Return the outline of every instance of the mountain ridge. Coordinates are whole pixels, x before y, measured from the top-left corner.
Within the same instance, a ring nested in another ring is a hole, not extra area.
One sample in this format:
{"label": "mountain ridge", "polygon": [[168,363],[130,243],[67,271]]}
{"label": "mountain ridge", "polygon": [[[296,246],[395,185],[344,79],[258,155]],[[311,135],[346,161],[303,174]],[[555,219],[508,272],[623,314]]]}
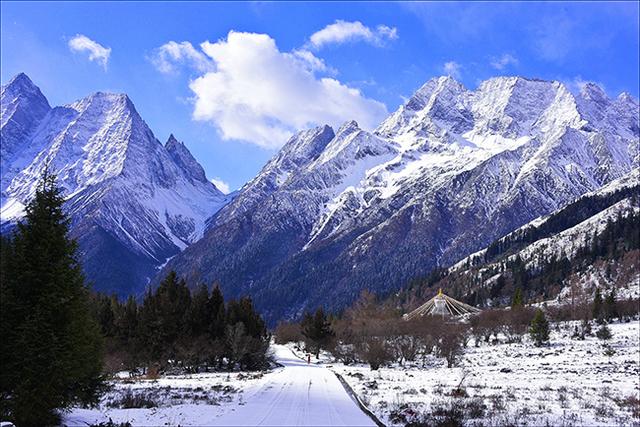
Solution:
{"label": "mountain ridge", "polygon": [[[249,293],[271,320],[297,316],[306,308],[323,305],[333,309],[346,305],[363,289],[388,292],[398,288],[410,278],[442,265],[449,265],[516,228],[622,176],[638,164],[637,100],[623,96],[612,100],[589,86],[580,94],[573,94],[562,83],[502,76],[485,81],[472,92],[448,76],[429,80],[403,105],[371,133],[360,129],[355,122],[346,122],[320,154],[266,195],[250,183],[243,187],[239,197],[211,220],[203,239],[170,261],[162,274],[173,267],[190,282],[218,280],[229,294]],[[262,203],[245,210],[238,209],[243,192],[263,194]],[[231,261],[226,254],[238,245],[241,249]],[[223,213],[242,212],[236,217]]]}
{"label": "mountain ridge", "polygon": [[[183,144],[171,139],[164,145],[159,142],[126,94],[96,92],[65,106],[50,108],[43,114],[35,114],[30,127],[22,126],[23,132],[19,134],[4,131],[12,122],[3,123],[2,142],[16,148],[3,158],[2,221],[4,229],[22,217],[24,206],[33,195],[40,176],[46,165],[55,173],[66,197],[65,206],[71,218],[71,235],[79,241],[82,261],[88,278],[94,281],[97,289],[118,292],[122,295],[141,292],[157,267],[201,236],[208,218],[230,200],[206,179],[204,171]],[[11,105],[29,117],[30,99],[39,97],[40,91],[25,75],[19,75],[2,88],[2,105]],[[129,268],[127,258],[132,260]]]}

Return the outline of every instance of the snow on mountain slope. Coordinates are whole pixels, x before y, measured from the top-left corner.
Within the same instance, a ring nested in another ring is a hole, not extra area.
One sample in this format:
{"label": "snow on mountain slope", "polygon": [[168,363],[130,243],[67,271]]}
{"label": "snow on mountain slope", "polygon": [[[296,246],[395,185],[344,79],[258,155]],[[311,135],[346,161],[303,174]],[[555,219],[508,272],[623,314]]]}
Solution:
{"label": "snow on mountain slope", "polygon": [[[625,199],[575,226],[555,235],[539,240],[525,249],[519,252],[520,257],[529,261],[527,264],[534,268],[540,259],[551,259],[566,256],[571,259],[573,255],[580,248],[584,247],[586,237],[594,234],[599,235],[603,231],[606,226],[608,221],[612,221],[619,215],[625,217],[640,212],[640,206],[633,204],[630,199]],[[515,259],[515,254],[511,256]]]}
{"label": "snow on mountain slope", "polygon": [[[601,210],[595,209],[595,213],[572,226],[530,243],[525,248],[510,256],[510,260],[518,255],[526,262],[532,264],[536,262],[533,255],[545,259],[562,256],[571,257],[578,249],[584,246],[585,238],[594,234],[599,234],[609,220],[615,219],[618,215],[627,216],[639,211],[638,201],[624,196],[626,194],[635,194],[640,197],[640,169],[633,169],[628,174],[578,198],[573,204],[581,202],[595,207],[594,198],[610,196],[617,192],[622,193],[618,201]],[[550,220],[560,215],[566,215],[563,208],[535,219],[497,240],[497,243],[514,240],[525,233],[540,229]],[[454,272],[492,256],[487,254],[487,248],[484,248],[462,259],[451,267],[449,271]]]}
{"label": "snow on mountain slope", "polygon": [[26,151],[33,153],[38,151],[42,148],[29,146],[29,137],[51,108],[45,97],[26,75],[21,73],[14,77],[6,86],[2,86],[0,96],[1,100],[0,129],[0,168],[2,175],[0,183],[3,192],[11,180],[19,171],[16,167],[12,167],[11,160],[16,158]]}
{"label": "snow on mountain slope", "polygon": [[[172,136],[165,146],[160,143],[138,113],[130,99],[125,94],[96,93],[66,106],[50,109],[42,116],[42,108],[33,110],[34,98],[40,105],[48,104],[40,99],[41,93],[26,76],[18,76],[1,89],[3,110],[20,111],[26,123],[38,122],[14,138],[17,149],[3,154],[2,221],[5,225],[23,217],[23,207],[33,195],[42,172],[47,166],[57,174],[59,184],[64,188],[67,209],[72,219],[72,235],[80,240],[86,274],[101,289],[127,291],[142,288],[155,268],[202,236],[206,220],[230,200],[205,178],[202,168],[183,145]],[[113,250],[98,253],[107,259],[88,258],[87,254],[98,250],[89,245],[105,239]],[[97,273],[114,256],[121,260],[110,267],[122,274]],[[11,119],[5,124],[3,116],[3,148],[6,128],[10,138]],[[125,260],[128,256],[137,261],[130,270]]]}
{"label": "snow on mountain slope", "polygon": [[191,280],[219,280],[229,294],[250,292],[261,309],[273,319],[298,315],[302,309],[322,304],[337,308],[349,303],[364,287],[386,293],[435,267],[452,264],[539,216],[555,211],[585,193],[593,191],[638,167],[639,155],[638,101],[625,94],[612,100],[598,87],[589,84],[578,94],[571,93],[562,83],[515,77],[492,77],[472,92],[450,77],[432,78],[372,133],[360,130],[354,122],[347,122],[330,141],[323,139],[298,167],[275,173],[273,165],[286,163],[291,145],[287,144],[258,177],[242,189],[238,198],[212,218],[204,238],[167,264]]}
{"label": "snow on mountain slope", "polygon": [[318,157],[335,135],[333,129],[327,125],[299,132],[290,138],[277,155],[265,165],[259,174],[252,180],[243,186],[235,202],[227,206],[217,217],[218,222],[223,222],[232,217],[243,214],[254,208],[287,183],[289,177],[294,177],[299,170],[303,170]]}
{"label": "snow on mountain slope", "polygon": [[438,288],[447,288],[451,292],[475,304],[485,305],[508,304],[516,287],[523,288],[529,301],[538,301],[542,298],[555,301],[565,301],[579,288],[584,295],[592,295],[596,287],[610,289],[615,288],[617,295],[622,298],[640,296],[637,241],[632,235],[637,232],[640,215],[640,170],[636,169],[625,176],[581,197],[551,214],[536,219],[493,242],[487,247],[464,258],[452,266],[425,280],[417,281],[397,295],[400,302],[412,308]]}

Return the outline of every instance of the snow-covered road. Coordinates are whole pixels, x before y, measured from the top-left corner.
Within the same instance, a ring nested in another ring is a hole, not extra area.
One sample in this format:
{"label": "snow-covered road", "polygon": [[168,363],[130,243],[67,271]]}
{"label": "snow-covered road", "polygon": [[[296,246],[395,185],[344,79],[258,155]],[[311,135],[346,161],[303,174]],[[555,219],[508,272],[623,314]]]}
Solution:
{"label": "snow-covered road", "polygon": [[[276,359],[283,366],[263,375],[258,373],[255,377],[250,373],[210,373],[165,377],[158,380],[142,380],[133,384],[117,383],[114,391],[106,395],[98,408],[74,408],[64,416],[63,424],[70,426],[84,426],[112,420],[117,423],[129,422],[134,426],[178,425],[187,426],[367,426],[375,425],[350,397],[332,371],[322,365],[308,364],[296,357],[290,349],[281,345],[271,345]],[[152,407],[123,408],[121,404],[111,405],[111,401],[118,400],[127,389],[151,398],[156,404]],[[227,387],[236,391],[228,394],[224,391]]]}
{"label": "snow-covered road", "polygon": [[213,425],[235,426],[239,425],[286,426],[336,426],[340,425],[357,426],[374,426],[373,421],[365,415],[347,393],[335,375],[322,365],[308,364],[295,356],[289,348],[279,345],[272,345],[276,360],[285,367],[264,377],[265,381],[256,386],[254,390],[247,390],[245,395],[246,405],[237,406],[233,411],[213,420]]}

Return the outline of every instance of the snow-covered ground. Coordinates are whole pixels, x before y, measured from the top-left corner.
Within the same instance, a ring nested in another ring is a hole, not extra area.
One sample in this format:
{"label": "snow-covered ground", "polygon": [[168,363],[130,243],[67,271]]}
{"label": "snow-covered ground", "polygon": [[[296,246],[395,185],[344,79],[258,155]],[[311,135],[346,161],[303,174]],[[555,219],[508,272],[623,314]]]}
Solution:
{"label": "snow-covered ground", "polygon": [[[129,422],[136,426],[163,425],[357,425],[374,425],[372,420],[361,411],[342,386],[334,373],[340,374],[369,409],[387,425],[402,425],[425,415],[462,407],[468,424],[479,423],[491,425],[640,425],[640,323],[636,320],[629,323],[616,323],[609,325],[614,337],[608,342],[609,352],[595,336],[580,340],[571,338],[575,321],[552,325],[550,346],[535,348],[526,336],[522,343],[496,344],[481,343],[477,348],[471,338],[457,368],[448,368],[443,360],[430,355],[421,360],[371,371],[368,366],[335,364],[327,353],[316,363],[307,364],[292,344],[287,346],[273,345],[276,360],[283,366],[267,373],[211,373],[165,377],[155,380],[129,380],[125,377],[113,381],[114,389],[103,398],[97,409],[74,408],[65,418],[65,425],[85,425],[104,421]],[[135,396],[144,396],[155,403],[156,407],[124,409],[120,400],[130,391]]]}
{"label": "snow-covered ground", "polygon": [[[365,415],[347,393],[335,375],[323,365],[309,364],[295,356],[291,350],[284,346],[272,345],[276,359],[283,366],[268,373],[212,373],[161,378],[157,380],[128,381],[121,379],[114,382],[114,389],[103,398],[98,408],[92,409],[74,408],[65,418],[65,425],[83,425],[111,420],[118,423],[127,421],[136,426],[165,425],[231,426],[240,425],[252,426],[261,425],[304,425],[321,426],[346,425],[367,426],[374,425],[373,421]],[[125,409],[113,407],[130,389],[135,396],[143,394],[155,402],[157,406],[152,408]]]}
{"label": "snow-covered ground", "polygon": [[[449,369],[443,359],[427,356],[425,360],[400,366],[396,365],[371,372],[368,366],[335,364],[330,368],[344,377],[361,399],[386,425],[402,425],[424,414],[434,413],[455,406],[477,416],[466,422],[496,425],[640,425],[640,366],[639,321],[609,325],[614,336],[608,343],[614,354],[607,355],[601,341],[594,337],[588,337],[583,341],[570,338],[574,323],[563,323],[558,330],[554,324],[549,347],[535,348],[526,336],[522,343],[492,345],[484,343],[476,348],[471,338],[458,367]],[[635,419],[632,413],[635,406]]]}

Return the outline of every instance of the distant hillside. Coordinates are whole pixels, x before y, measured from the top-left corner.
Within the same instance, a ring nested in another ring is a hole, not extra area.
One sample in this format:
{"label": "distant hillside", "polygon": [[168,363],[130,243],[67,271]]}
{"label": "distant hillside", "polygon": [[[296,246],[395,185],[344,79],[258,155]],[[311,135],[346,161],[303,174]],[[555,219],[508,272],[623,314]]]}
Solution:
{"label": "distant hillside", "polygon": [[428,276],[414,279],[403,290],[393,297],[397,304],[409,309],[432,296],[439,287],[445,289],[453,296],[478,306],[495,306],[508,304],[516,288],[522,289],[527,300],[534,301],[565,296],[567,287],[577,285],[588,292],[595,286],[618,288],[619,295],[639,297],[640,291],[640,187],[638,169],[626,176],[617,180],[597,191],[586,195],[550,215],[538,219],[493,242],[485,249],[471,255],[450,268],[437,270]]}

